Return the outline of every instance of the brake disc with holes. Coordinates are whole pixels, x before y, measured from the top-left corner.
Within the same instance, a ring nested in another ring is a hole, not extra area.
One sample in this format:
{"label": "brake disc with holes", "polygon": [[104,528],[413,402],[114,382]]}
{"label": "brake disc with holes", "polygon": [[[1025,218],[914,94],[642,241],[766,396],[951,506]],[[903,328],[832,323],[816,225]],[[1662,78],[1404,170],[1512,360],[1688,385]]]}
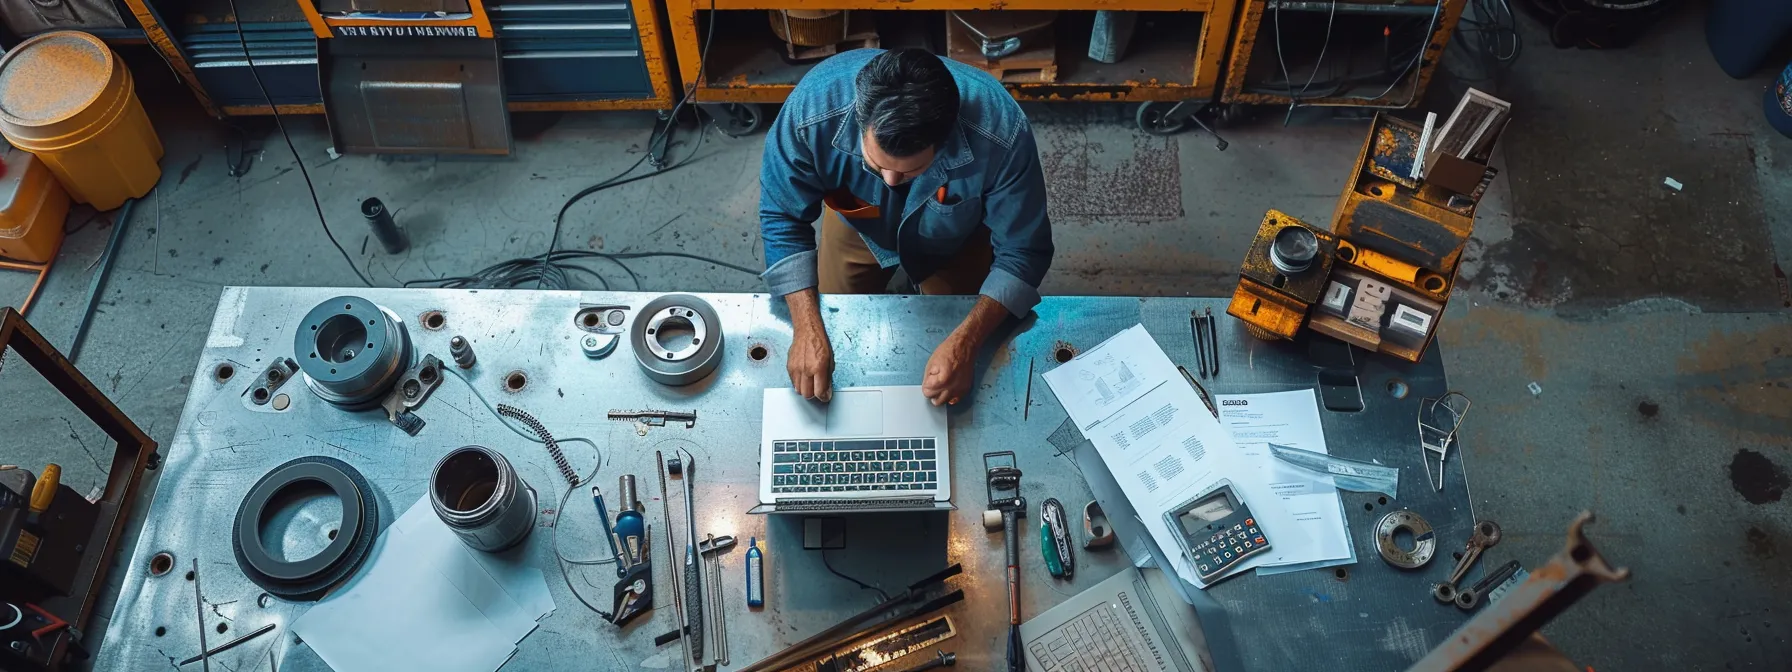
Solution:
{"label": "brake disc with holes", "polygon": [[679,294],[660,296],[651,301],[634,314],[629,330],[629,342],[642,369],[652,379],[665,385],[680,386],[696,382],[711,373],[721,362],[723,345],[723,327],[718,315],[708,303],[695,296]]}

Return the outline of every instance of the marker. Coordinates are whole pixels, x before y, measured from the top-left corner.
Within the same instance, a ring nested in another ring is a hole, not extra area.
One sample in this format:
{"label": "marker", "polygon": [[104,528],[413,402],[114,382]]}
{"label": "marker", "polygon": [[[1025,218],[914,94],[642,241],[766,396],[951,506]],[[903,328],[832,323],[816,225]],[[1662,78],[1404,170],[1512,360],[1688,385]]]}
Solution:
{"label": "marker", "polygon": [[750,537],[749,547],[746,553],[746,590],[748,607],[757,608],[764,606],[763,585],[763,572],[762,553],[756,543],[756,538]]}
{"label": "marker", "polygon": [[600,518],[600,523],[608,543],[612,551],[612,555],[621,558],[621,553],[613,533],[610,520],[599,487],[593,486],[591,490],[594,503]]}

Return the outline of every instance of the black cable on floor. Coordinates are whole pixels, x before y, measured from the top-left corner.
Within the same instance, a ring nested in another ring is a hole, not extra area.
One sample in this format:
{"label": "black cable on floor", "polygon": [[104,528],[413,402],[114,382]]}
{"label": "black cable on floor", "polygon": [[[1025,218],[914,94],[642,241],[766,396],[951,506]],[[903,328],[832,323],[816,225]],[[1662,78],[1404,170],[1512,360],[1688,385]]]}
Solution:
{"label": "black cable on floor", "polygon": [[670,151],[672,131],[677,127],[679,112],[690,102],[699,83],[703,81],[709,51],[715,30],[715,2],[711,0],[707,33],[699,52],[699,67],[694,80],[669,114],[665,126],[658,128],[650,135],[646,153],[626,170],[609,179],[581,190],[566,200],[556,214],[547,253],[539,256],[541,268],[537,273],[537,289],[543,288],[545,280],[553,274],[548,268],[556,251],[566,212],[576,203],[586,197],[601,191],[669,172],[683,166],[695,156],[707,134],[707,128],[700,130],[696,147],[679,162],[661,168],[655,158],[655,172],[622,180],[648,159],[659,156],[661,151]]}
{"label": "black cable on floor", "polygon": [[303,162],[286,128],[275,104],[256,70],[241,23],[242,14],[237,9],[234,0],[227,0],[234,20],[233,25],[251,75],[264,100],[268,105],[277,126],[303,178],[320,225],[329,240],[349,265],[359,279],[368,287],[374,286],[338,241],[329,228],[313,183]]}
{"label": "black cable on floor", "polygon": [[821,550],[821,556],[824,562],[824,567],[831,573],[838,577],[858,585],[861,589],[875,591],[879,596],[882,601],[887,602],[891,599],[889,595],[881,589],[844,574],[832,568],[828,560],[826,550]]}

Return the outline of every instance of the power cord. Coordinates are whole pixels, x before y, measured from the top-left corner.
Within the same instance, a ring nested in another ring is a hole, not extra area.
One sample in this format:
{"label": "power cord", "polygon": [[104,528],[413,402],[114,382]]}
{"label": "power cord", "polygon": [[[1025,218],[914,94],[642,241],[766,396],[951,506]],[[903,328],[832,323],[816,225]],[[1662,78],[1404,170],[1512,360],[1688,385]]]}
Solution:
{"label": "power cord", "polygon": [[[541,268],[536,274],[536,289],[544,288],[545,281],[551,274],[547,267],[552,265],[565,214],[572,206],[584,198],[601,191],[676,170],[695,157],[707,135],[707,127],[701,125],[697,142],[692,151],[676,163],[662,167],[658,158],[660,151],[670,151],[672,134],[678,123],[678,115],[691,100],[698,85],[703,79],[707,64],[707,58],[715,31],[715,1],[711,0],[708,21],[708,30],[699,52],[699,68],[694,80],[670,112],[665,125],[654,130],[649,139],[647,152],[627,169],[609,179],[581,190],[566,200],[556,214],[547,253],[534,257]],[[650,157],[654,158],[655,172],[626,179],[622,178],[632,173]]]}
{"label": "power cord", "polygon": [[882,589],[868,584],[834,569],[829,562],[826,550],[822,550],[821,555],[825,567],[829,572],[838,577],[853,583],[862,589],[876,592],[882,601],[887,602],[892,598]]}
{"label": "power cord", "polygon": [[233,25],[251,75],[264,100],[268,105],[277,126],[304,180],[320,226],[331,243],[338,251],[360,280],[368,287],[374,286],[342,246],[330,230],[316,193],[315,187],[301,158],[284,124],[282,117],[258,73],[247,43],[241,20],[242,15],[238,10],[234,0],[227,0],[234,20]]}
{"label": "power cord", "polygon": [[553,253],[547,263],[542,263],[547,254],[509,260],[476,271],[470,275],[408,280],[403,283],[404,287],[424,286],[442,288],[512,289],[531,285],[548,289],[572,289],[572,271],[589,275],[604,290],[610,290],[609,282],[594,269],[569,261],[579,259],[604,260],[616,265],[629,275],[634,289],[643,289],[639,275],[622,260],[653,258],[678,258],[694,260],[758,277],[759,272],[749,268],[705,256],[679,252],[641,252],[605,253],[582,250],[560,250]]}
{"label": "power cord", "polygon": [[1451,71],[1460,78],[1471,83],[1492,82],[1496,94],[1502,87],[1504,75],[1522,54],[1524,44],[1517,28],[1517,20],[1508,0],[1472,0],[1473,14],[1466,12],[1459,22],[1458,34],[1452,46],[1466,53],[1466,58],[1473,58],[1473,67],[1461,72]]}
{"label": "power cord", "polygon": [[[1443,1],[1438,2],[1419,40],[1416,51],[1412,57],[1381,93],[1373,96],[1343,96],[1345,100],[1368,101],[1378,101],[1391,94],[1423,59],[1444,5]],[[1289,111],[1290,115],[1299,101],[1299,96],[1293,92],[1292,78],[1281,48],[1280,9],[1278,4],[1274,18],[1275,42],[1278,61],[1283,75],[1283,84],[1291,100]],[[1331,39],[1332,27],[1337,4],[1334,0],[1327,22],[1326,36],[1319,57],[1307,82],[1301,89],[1301,95],[1304,95],[1322,64]],[[1357,82],[1380,77],[1390,71],[1381,71],[1365,77],[1344,77],[1335,81],[1337,91]],[[1418,78],[1414,77],[1412,91],[1405,103],[1388,107],[1408,107],[1416,100],[1418,92]],[[1329,94],[1317,97],[1335,97]]]}

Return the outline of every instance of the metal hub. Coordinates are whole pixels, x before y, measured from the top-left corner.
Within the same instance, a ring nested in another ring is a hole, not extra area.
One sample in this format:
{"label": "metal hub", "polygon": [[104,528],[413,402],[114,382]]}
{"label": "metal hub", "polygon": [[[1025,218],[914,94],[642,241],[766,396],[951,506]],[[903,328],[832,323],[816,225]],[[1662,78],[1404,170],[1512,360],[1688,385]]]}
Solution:
{"label": "metal hub", "polygon": [[[656,359],[675,362],[689,359],[697,354],[708,334],[707,322],[693,309],[681,306],[672,306],[659,311],[652,315],[645,329],[645,343]],[[669,350],[662,340],[662,334],[668,327],[675,328],[687,326],[692,330],[692,336],[688,343],[680,344]]]}
{"label": "metal hub", "polygon": [[294,338],[294,358],[305,375],[307,384],[319,397],[332,404],[353,409],[375,406],[411,364],[411,343],[403,322],[396,314],[361,297],[339,296],[321,303],[305,315]]}
{"label": "metal hub", "polygon": [[[708,303],[695,296],[674,294],[659,297],[642,307],[629,329],[629,340],[638,362],[649,377],[660,383],[676,386],[686,385],[704,378],[719,365],[724,341],[722,325],[718,315]],[[668,334],[688,330],[691,336],[687,343],[667,339]]]}

